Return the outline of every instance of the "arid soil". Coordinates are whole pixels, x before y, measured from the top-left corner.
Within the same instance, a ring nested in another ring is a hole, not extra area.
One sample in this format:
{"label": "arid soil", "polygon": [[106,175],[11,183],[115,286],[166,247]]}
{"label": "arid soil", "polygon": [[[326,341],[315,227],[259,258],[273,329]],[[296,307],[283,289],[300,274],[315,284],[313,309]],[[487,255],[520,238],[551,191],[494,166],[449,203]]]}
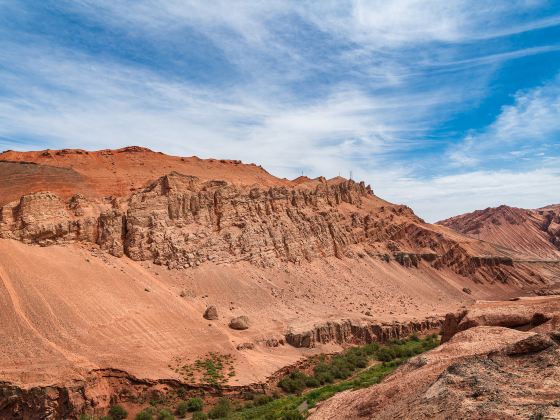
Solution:
{"label": "arid soil", "polygon": [[[471,327],[451,335],[444,326],[443,334],[452,336],[447,342],[434,350],[412,359],[379,385],[363,390],[342,393],[321,404],[310,418],[315,420],[340,419],[393,419],[397,418],[418,419],[498,419],[560,418],[560,336],[558,323],[538,326],[525,331],[495,326],[502,323],[516,313],[523,317],[543,307],[546,313],[557,320],[560,313],[560,298],[554,297],[512,302],[484,302],[476,305],[469,315],[481,321]],[[518,325],[522,330],[529,326]]]}
{"label": "arid soil", "polygon": [[[0,153],[0,349],[0,414],[8,416],[25,406],[55,413],[100,412],[112,401],[128,401],[135,392],[122,391],[138,381],[189,383],[175,368],[203,358],[210,351],[233,357],[236,374],[228,379],[231,386],[245,386],[263,382],[276,371],[308,355],[334,351],[351,343],[380,341],[439,330],[447,313],[461,313],[479,299],[507,299],[553,289],[560,273],[560,266],[534,258],[529,261],[517,251],[465,236],[446,227],[424,223],[407,206],[391,204],[375,196],[370,186],[341,178],[280,180],[257,166],[238,162],[167,156],[139,147],[91,152],[76,150]],[[238,330],[229,327],[232,317],[248,316],[248,329]],[[219,319],[209,320],[202,316],[208,306],[215,305]],[[105,372],[117,372],[129,379],[105,380]],[[77,390],[72,398],[64,393],[69,389]]]}
{"label": "arid soil", "polygon": [[437,223],[472,237],[504,246],[514,250],[529,259],[543,259],[560,260],[560,205],[553,205],[534,210],[521,209],[503,205],[496,208],[489,208],[458,216]]}

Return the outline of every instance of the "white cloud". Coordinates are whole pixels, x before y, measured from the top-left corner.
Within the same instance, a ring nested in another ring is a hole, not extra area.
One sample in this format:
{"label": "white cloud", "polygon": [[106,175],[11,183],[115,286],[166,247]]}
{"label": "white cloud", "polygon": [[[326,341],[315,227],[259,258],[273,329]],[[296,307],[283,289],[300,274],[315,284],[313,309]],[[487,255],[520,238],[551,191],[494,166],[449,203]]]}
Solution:
{"label": "white cloud", "polygon": [[[431,144],[430,131],[458,111],[485,97],[489,78],[502,61],[558,50],[555,45],[506,50],[463,51],[459,48],[476,41],[559,24],[559,18],[519,19],[524,14],[528,16],[541,1],[517,1],[479,2],[474,8],[471,1],[416,0],[323,2],[319,3],[289,2],[219,1],[213,2],[140,0],[128,2],[77,0],[63,5],[101,25],[124,31],[134,41],[165,46],[168,39],[189,48],[185,27],[205,36],[243,77],[224,84],[196,84],[185,77],[173,78],[149,69],[88,54],[87,50],[72,50],[54,46],[39,37],[35,45],[24,45],[16,39],[0,40],[0,82],[10,94],[0,97],[0,146],[13,147],[15,138],[31,139],[26,148],[83,147],[93,149],[138,144],[173,154],[239,159],[260,164],[278,176],[295,177],[303,169],[308,176],[347,174],[352,170],[355,177],[370,182],[381,197],[411,205],[420,215],[432,221],[480,207],[505,203],[534,207],[558,201],[559,173],[554,171],[555,155],[543,149],[559,143],[549,138],[559,131],[559,82],[516,94],[513,105],[505,106],[496,121],[484,130],[470,133],[459,146],[448,150],[448,157],[458,166],[473,167],[496,156],[519,160],[531,157],[525,143],[538,142],[539,169],[472,171],[458,175],[444,175],[457,169],[415,156],[413,152]],[[325,36],[317,45],[297,31],[308,24],[317,36]],[[308,78],[336,76],[306,93]],[[394,159],[394,154],[409,152],[409,157]],[[329,49],[332,39],[340,50]],[[438,78],[447,71],[453,78]],[[301,93],[292,83],[301,82]]]}
{"label": "white cloud", "polygon": [[391,184],[380,184],[377,190],[381,196],[395,202],[405,203],[413,208],[418,215],[431,222],[441,220],[456,215],[488,207],[494,207],[504,204],[525,208],[537,208],[547,205],[560,202],[560,170],[557,165],[551,168],[543,168],[527,171],[476,171],[453,175],[436,177],[424,180],[408,178],[403,174],[396,174]]}
{"label": "white cloud", "polygon": [[514,96],[513,104],[503,106],[500,113],[493,123],[480,132],[476,133],[472,132],[459,144],[450,149],[449,156],[455,163],[461,166],[472,166],[483,160],[507,159],[507,154],[513,148],[528,147],[537,155],[542,147],[548,147],[550,142],[558,145],[560,141],[560,76],[552,81],[536,88],[517,92]]}

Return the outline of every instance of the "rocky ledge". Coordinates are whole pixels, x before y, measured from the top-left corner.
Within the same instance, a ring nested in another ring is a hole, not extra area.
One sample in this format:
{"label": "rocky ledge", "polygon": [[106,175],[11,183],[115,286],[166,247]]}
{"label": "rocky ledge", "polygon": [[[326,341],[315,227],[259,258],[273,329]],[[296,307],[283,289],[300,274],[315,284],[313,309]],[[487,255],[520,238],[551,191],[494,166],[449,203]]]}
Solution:
{"label": "rocky ledge", "polygon": [[291,330],[285,334],[286,343],[298,348],[309,348],[314,347],[319,344],[324,344],[332,342],[339,344],[365,344],[375,342],[386,342],[393,339],[401,339],[415,334],[438,333],[443,323],[443,318],[430,317],[421,321],[417,321],[386,323],[368,323],[357,320],[352,320],[330,321],[325,323],[314,325],[311,329],[295,330]]}

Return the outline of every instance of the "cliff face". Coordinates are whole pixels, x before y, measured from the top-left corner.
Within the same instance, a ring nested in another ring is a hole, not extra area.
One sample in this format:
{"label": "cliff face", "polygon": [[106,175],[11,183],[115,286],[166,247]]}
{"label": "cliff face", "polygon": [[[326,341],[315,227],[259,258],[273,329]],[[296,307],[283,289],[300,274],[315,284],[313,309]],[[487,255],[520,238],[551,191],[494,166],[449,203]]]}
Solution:
{"label": "cliff face", "polygon": [[431,317],[422,321],[418,321],[386,323],[366,323],[352,320],[332,321],[316,325],[309,329],[297,330],[292,330],[287,333],[285,337],[287,343],[295,347],[311,348],[320,344],[324,344],[333,342],[339,344],[365,344],[375,342],[385,342],[396,339],[402,339],[410,336],[414,334],[438,333],[443,323],[443,320],[435,317]]}
{"label": "cliff face", "polygon": [[347,245],[360,242],[362,233],[358,228],[359,221],[337,210],[338,206],[344,203],[360,207],[363,199],[370,193],[363,183],[346,182],[330,185],[325,182],[310,190],[296,188],[276,187],[265,189],[259,187],[249,188],[234,187],[222,181],[201,182],[194,177],[171,174],[158,180],[141,193],[131,197],[126,218],[126,255],[135,260],[149,260],[172,267],[189,267],[207,261],[219,263],[247,260],[260,264],[272,264],[276,258],[294,262],[323,256],[340,255]]}
{"label": "cliff face", "polygon": [[125,255],[136,261],[149,261],[172,268],[189,268],[207,262],[222,264],[245,260],[261,266],[273,266],[279,260],[297,263],[323,257],[358,258],[367,254],[387,261],[394,260],[406,267],[418,267],[422,261],[437,269],[446,268],[480,282],[543,282],[542,278],[514,269],[511,256],[479,256],[455,239],[432,229],[413,214],[409,207],[386,204],[374,196],[370,188],[361,183],[340,179],[328,182],[324,179],[292,187],[276,186],[267,188],[235,186],[223,181],[207,181],[173,172],[160,178],[141,191],[132,193],[127,199],[110,198],[91,201],[78,193],[65,202],[53,193],[43,192],[24,195],[19,201],[7,204],[0,211],[0,237],[41,245],[76,241],[97,244],[108,253],[119,257]]}
{"label": "cliff face", "polygon": [[313,189],[291,189],[283,187],[259,188],[235,187],[223,181],[200,182],[199,178],[172,173],[157,180],[141,192],[132,194],[128,200],[117,200],[90,202],[81,196],[74,196],[66,203],[53,193],[43,192],[23,196],[18,202],[11,203],[1,208],[0,236],[42,245],[72,241],[96,242],[103,249],[116,256],[126,255],[134,260],[149,260],[175,268],[190,267],[206,261],[227,262],[247,260],[262,264],[278,257],[292,262],[324,256],[341,255],[347,245],[361,242],[369,219],[358,214],[346,215],[336,209],[345,202],[358,208],[371,191],[363,185],[351,181],[330,185],[324,182]]}

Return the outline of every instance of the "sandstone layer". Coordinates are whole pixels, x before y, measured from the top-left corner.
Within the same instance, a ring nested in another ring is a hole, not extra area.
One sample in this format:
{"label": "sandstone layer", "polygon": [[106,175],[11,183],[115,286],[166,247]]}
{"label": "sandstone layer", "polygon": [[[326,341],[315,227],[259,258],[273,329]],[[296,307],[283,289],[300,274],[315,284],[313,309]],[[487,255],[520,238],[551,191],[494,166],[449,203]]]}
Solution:
{"label": "sandstone layer", "polygon": [[520,298],[510,301],[479,301],[467,309],[454,313],[447,314],[442,329],[442,342],[446,342],[459,332],[478,326],[496,326],[512,328],[525,331],[530,330],[542,332],[550,332],[560,329],[560,297],[542,297]]}

